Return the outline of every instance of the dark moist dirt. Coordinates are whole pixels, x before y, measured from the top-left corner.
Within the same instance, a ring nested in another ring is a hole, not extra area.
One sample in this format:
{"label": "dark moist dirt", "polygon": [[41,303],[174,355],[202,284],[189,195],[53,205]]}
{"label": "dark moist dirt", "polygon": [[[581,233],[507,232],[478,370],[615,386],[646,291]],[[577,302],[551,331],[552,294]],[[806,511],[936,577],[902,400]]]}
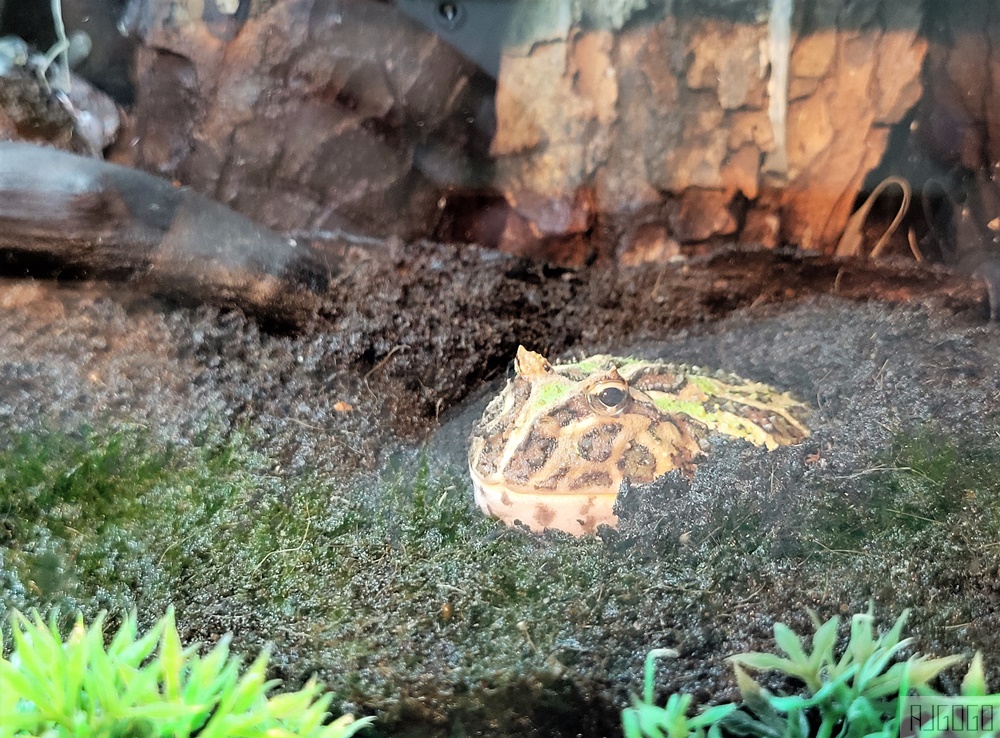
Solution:
{"label": "dark moist dirt", "polygon": [[[206,640],[233,629],[235,647],[251,650],[273,640],[277,673],[294,684],[316,670],[354,710],[378,713],[397,734],[606,735],[617,732],[617,712],[640,687],[642,657],[649,647],[674,646],[682,656],[660,671],[663,689],[692,691],[700,702],[735,698],[727,654],[772,648],[769,630],[778,619],[808,633],[808,606],[827,616],[861,611],[872,598],[884,623],[910,605],[921,651],[939,654],[983,648],[995,680],[1000,628],[995,467],[974,478],[919,486],[932,478],[936,448],[970,449],[998,447],[1000,329],[988,321],[985,289],[961,276],[907,265],[845,264],[775,252],[731,251],[676,267],[557,269],[475,249],[421,243],[372,251],[350,248],[315,324],[291,336],[263,331],[236,312],[172,305],[117,285],[10,280],[0,285],[0,410],[6,433],[137,427],[157,441],[192,448],[238,435],[269,460],[268,474],[288,483],[311,474],[361,497],[374,515],[403,499],[387,493],[392,475],[412,476],[407,448],[426,447],[429,475],[457,493],[456,522],[406,539],[404,520],[352,580],[358,623],[331,625],[322,558],[251,593],[234,558],[231,583],[191,571],[173,591],[136,590],[134,604],[150,607],[172,597],[190,640]],[[594,541],[568,541],[557,533],[536,537],[477,518],[464,468],[468,428],[501,383],[518,343],[555,357],[600,352],[658,357],[724,369],[789,390],[815,408],[808,442],[769,453],[720,439],[692,479],[671,476],[621,495],[621,527]],[[281,547],[249,568],[256,583],[291,549]],[[321,542],[323,512],[296,542]],[[259,500],[250,500],[237,526],[251,526]],[[451,583],[443,590],[413,584],[422,578]],[[428,569],[412,551],[415,544],[427,545]],[[30,595],[7,593],[18,606],[33,604]]]}
{"label": "dark moist dirt", "polygon": [[230,430],[250,423],[293,469],[308,455],[324,471],[372,467],[390,439],[420,440],[467,396],[504,377],[520,344],[554,357],[572,348],[620,353],[625,346],[664,338],[677,328],[708,323],[742,309],[764,316],[775,307],[832,293],[855,299],[881,298],[893,301],[932,301],[938,309],[978,320],[988,316],[985,286],[960,275],[902,264],[838,263],[817,257],[736,249],[680,265],[570,271],[471,247],[389,244],[380,250],[345,249],[343,270],[332,279],[326,305],[311,325],[290,336],[245,320],[239,312],[175,305],[117,284],[13,280],[3,290],[6,372],[14,374],[0,408],[24,429],[45,421],[68,427],[101,419],[134,420],[163,438],[181,441],[198,437],[210,426]]}

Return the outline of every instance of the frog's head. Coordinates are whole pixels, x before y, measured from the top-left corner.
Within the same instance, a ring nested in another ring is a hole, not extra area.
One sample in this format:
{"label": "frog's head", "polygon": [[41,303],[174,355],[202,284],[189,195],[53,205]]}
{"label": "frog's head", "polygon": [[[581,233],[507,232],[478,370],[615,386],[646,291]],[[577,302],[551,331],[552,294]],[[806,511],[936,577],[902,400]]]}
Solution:
{"label": "frog's head", "polygon": [[552,366],[542,355],[520,347],[515,360],[515,375],[501,394],[491,402],[473,438],[470,454],[470,467],[476,487],[476,499],[485,511],[512,522],[507,509],[534,530],[555,527],[578,534],[594,532],[600,523],[617,524],[612,509],[621,481],[626,478],[645,483],[675,467],[689,468],[700,451],[698,441],[682,419],[667,417],[658,410],[649,394],[630,386],[611,357],[594,357],[582,363]]}
{"label": "frog's head", "polygon": [[809,433],[799,419],[806,408],[786,394],[732,375],[704,372],[690,367],[597,355],[572,364],[552,364],[542,355],[519,347],[514,363],[515,373],[503,391],[489,405],[472,435],[469,459],[478,504],[485,511],[510,523],[519,520],[534,530],[556,528],[576,534],[593,533],[600,524],[616,525],[613,505],[623,479],[643,484],[676,468],[690,474],[698,457],[708,448],[708,437],[713,432],[741,438],[768,448],[799,441]]}

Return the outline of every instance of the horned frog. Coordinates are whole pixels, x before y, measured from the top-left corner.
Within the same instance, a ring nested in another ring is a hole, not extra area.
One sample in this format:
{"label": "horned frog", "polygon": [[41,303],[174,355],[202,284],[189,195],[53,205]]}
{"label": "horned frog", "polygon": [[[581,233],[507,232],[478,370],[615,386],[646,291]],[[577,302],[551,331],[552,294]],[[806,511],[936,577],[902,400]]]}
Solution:
{"label": "horned frog", "polygon": [[790,395],[734,375],[673,364],[599,355],[574,363],[554,364],[521,346],[516,353],[514,377],[490,404],[472,433],[469,460],[477,504],[484,512],[512,525],[518,520],[534,531],[555,528],[578,536],[595,533],[599,524],[617,525],[613,508],[622,480],[645,484],[674,469],[691,476],[697,460],[710,450],[709,437],[714,433],[740,438],[769,450],[801,441],[810,434],[803,421],[809,409]]}

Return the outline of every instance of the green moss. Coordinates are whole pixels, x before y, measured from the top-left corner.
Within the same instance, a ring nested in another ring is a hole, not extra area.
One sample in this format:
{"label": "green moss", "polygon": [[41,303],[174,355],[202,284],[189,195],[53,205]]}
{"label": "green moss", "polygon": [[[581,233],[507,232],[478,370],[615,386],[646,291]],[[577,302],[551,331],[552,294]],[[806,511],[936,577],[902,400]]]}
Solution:
{"label": "green moss", "polygon": [[18,436],[10,448],[0,454],[0,518],[5,522],[0,531],[0,544],[26,538],[33,526],[44,523],[54,535],[64,537],[79,529],[91,531],[122,517],[135,514],[136,498],[160,478],[169,459],[169,451],[149,452],[140,436],[118,433],[106,438],[97,437],[86,430],[75,436],[51,433]]}
{"label": "green moss", "polygon": [[[188,637],[204,640],[230,628],[237,630],[234,647],[259,647],[262,633],[299,655],[288,666],[292,683],[316,670],[340,699],[367,705],[391,705],[408,679],[465,694],[485,686],[522,695],[524,684],[548,683],[552,663],[573,662],[646,598],[634,593],[677,592],[688,608],[713,589],[704,568],[697,570],[665,551],[653,569],[612,553],[602,541],[552,533],[543,538],[508,528],[481,515],[472,503],[465,473],[435,467],[424,454],[401,453],[378,474],[348,484],[330,478],[287,478],[270,472],[274,463],[253,453],[242,439],[202,449],[159,450],[138,438],[90,434],[22,443],[1,458],[8,469],[37,468],[33,496],[27,503],[8,485],[4,504],[18,505],[24,520],[7,533],[14,557],[0,553],[1,608],[80,610],[92,618],[102,609],[120,614],[134,608],[154,616],[173,603],[195,629]],[[104,494],[99,513],[70,504],[52,521],[52,510],[37,500],[53,498],[65,477],[77,478],[72,496],[76,501]],[[683,554],[691,559],[736,558],[716,541]],[[43,567],[52,577],[41,585]]]}
{"label": "green moss", "polygon": [[988,540],[995,540],[1000,531],[1000,445],[987,440],[947,438],[928,430],[924,434],[900,436],[889,453],[870,468],[856,474],[855,479],[868,483],[828,491],[813,520],[814,533],[823,546],[838,549],[851,549],[880,540],[907,540],[911,545],[920,540],[964,528],[973,520],[978,534]]}
{"label": "green moss", "polygon": [[86,429],[74,434],[50,432],[16,436],[0,454],[0,618],[10,608],[57,607],[64,612],[83,611],[93,617],[101,608],[121,612],[136,604],[135,592],[140,592],[172,569],[186,565],[171,551],[180,536],[211,517],[223,504],[228,492],[215,484],[203,485],[199,481],[225,479],[221,472],[232,462],[231,451],[223,447],[181,451],[167,446],[155,446],[144,431],[128,429],[102,434]]}
{"label": "green moss", "polygon": [[[518,695],[495,714],[523,715],[536,704],[540,717],[563,668],[591,676],[597,661],[613,676],[634,663],[630,655],[682,636],[707,654],[730,643],[725,634],[734,596],[748,598],[754,608],[781,610],[784,602],[838,602],[873,597],[892,610],[933,601],[933,617],[945,625],[973,620],[973,605],[942,606],[957,586],[976,586],[961,558],[977,547],[983,570],[995,571],[998,499],[997,449],[935,439],[902,439],[877,470],[853,477],[818,507],[809,502],[808,526],[775,528],[776,511],[705,505],[706,515],[696,526],[672,529],[667,509],[660,539],[600,541],[551,533],[541,537],[508,528],[475,510],[466,473],[415,452],[400,453],[381,469],[351,480],[277,474],[274,460],[255,453],[245,437],[199,447],[161,448],[139,432],[24,438],[0,454],[4,545],[0,547],[0,608],[80,610],[89,618],[106,608],[114,619],[134,608],[152,618],[174,604],[191,640],[208,641],[231,629],[235,651],[252,654],[272,639],[281,677],[294,686],[316,671],[339,699],[379,713],[387,727],[416,705],[434,720],[446,711],[475,713],[490,695]],[[880,586],[891,567],[912,586]],[[835,504],[850,494],[854,510]]]}

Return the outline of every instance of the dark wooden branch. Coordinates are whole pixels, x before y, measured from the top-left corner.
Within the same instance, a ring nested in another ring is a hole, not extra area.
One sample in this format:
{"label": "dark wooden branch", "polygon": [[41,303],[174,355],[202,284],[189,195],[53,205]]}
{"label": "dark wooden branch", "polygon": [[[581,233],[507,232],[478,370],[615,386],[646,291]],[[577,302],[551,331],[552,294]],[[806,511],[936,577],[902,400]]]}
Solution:
{"label": "dark wooden branch", "polygon": [[314,314],[332,268],[311,246],[278,235],[213,200],[141,171],[30,144],[0,142],[0,256],[17,263],[21,274],[44,277],[62,274],[90,278],[121,279],[150,293],[239,308],[261,319],[300,326]]}

